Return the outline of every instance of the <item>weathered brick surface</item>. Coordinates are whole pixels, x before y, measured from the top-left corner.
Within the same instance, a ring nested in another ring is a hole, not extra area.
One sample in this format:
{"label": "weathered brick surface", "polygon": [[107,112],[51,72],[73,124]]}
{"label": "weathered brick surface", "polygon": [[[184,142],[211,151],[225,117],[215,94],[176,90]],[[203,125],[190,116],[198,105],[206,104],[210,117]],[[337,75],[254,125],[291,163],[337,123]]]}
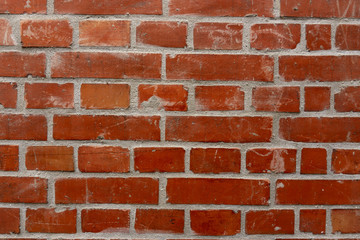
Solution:
{"label": "weathered brick surface", "polygon": [[70,239],[127,240],[257,239],[262,240],[358,240],[360,232],[360,70],[360,0],[0,0],[0,240]]}

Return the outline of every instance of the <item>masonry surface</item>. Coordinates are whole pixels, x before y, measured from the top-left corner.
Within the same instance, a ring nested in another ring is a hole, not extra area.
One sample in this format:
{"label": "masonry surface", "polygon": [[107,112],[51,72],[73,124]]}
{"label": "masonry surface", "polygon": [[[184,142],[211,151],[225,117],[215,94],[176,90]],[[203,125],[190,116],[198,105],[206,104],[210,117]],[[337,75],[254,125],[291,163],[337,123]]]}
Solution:
{"label": "masonry surface", "polygon": [[0,239],[150,239],[154,240],[207,239],[257,239],[261,240],[310,239],[360,239],[360,0],[0,0]]}

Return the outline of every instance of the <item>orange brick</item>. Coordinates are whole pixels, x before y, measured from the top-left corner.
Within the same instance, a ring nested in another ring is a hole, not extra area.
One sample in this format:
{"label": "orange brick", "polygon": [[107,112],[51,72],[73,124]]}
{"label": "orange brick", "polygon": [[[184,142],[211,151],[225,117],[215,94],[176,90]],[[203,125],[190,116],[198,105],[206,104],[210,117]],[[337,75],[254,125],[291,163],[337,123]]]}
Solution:
{"label": "orange brick", "polygon": [[70,47],[72,43],[72,38],[73,30],[68,20],[21,20],[21,39],[23,47]]}
{"label": "orange brick", "polygon": [[128,108],[130,104],[130,86],[126,84],[81,84],[81,107],[88,109],[107,109]]}
{"label": "orange brick", "polygon": [[322,50],[330,50],[331,48],[331,25],[319,24],[313,24],[309,25],[306,25],[306,31],[307,49],[311,51]]}
{"label": "orange brick", "polygon": [[54,108],[74,108],[74,85],[71,83],[60,84],[54,83],[25,83],[25,99],[27,108],[39,109]]}
{"label": "orange brick", "polygon": [[[15,45],[15,41],[13,33],[12,27],[7,19],[0,19],[0,45],[3,46],[13,46]],[[0,12],[1,10],[1,5],[0,7]]]}
{"label": "orange brick", "polygon": [[329,87],[305,87],[305,105],[304,110],[307,111],[319,111],[328,110],[330,107],[331,88]]}
{"label": "orange brick", "polygon": [[196,86],[195,89],[195,97],[196,109],[202,111],[223,111],[240,110],[244,110],[244,93],[241,89],[241,87],[233,86]]}
{"label": "orange brick", "polygon": [[26,166],[28,170],[56,171],[74,171],[74,166],[73,147],[59,146],[32,146],[27,148],[26,159]]}
{"label": "orange brick", "polygon": [[130,21],[116,20],[87,20],[79,22],[79,42],[80,46],[115,46],[124,47],[130,45]]}
{"label": "orange brick", "polygon": [[243,29],[243,25],[234,23],[218,23],[214,22],[210,23],[205,22],[203,23],[196,23],[194,27],[194,48],[197,49],[225,50],[238,50],[242,49]]}
{"label": "orange brick", "polygon": [[139,96],[139,108],[143,109],[150,108],[154,108],[159,110],[163,109],[166,111],[187,111],[187,103],[188,93],[187,89],[185,89],[183,85],[142,85],[144,84],[138,86]]}
{"label": "orange brick", "polygon": [[187,46],[186,40],[187,36],[187,23],[177,22],[151,21],[147,21],[145,22],[141,22],[139,26],[137,26],[136,31],[136,40],[138,44],[150,45],[162,47],[183,48]]}

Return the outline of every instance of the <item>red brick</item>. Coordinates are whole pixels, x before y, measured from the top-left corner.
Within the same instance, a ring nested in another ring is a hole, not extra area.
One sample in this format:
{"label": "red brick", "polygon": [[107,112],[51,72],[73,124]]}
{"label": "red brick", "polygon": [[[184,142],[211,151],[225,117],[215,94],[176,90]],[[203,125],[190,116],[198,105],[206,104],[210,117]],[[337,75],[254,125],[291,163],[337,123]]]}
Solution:
{"label": "red brick", "polygon": [[87,20],[79,22],[79,46],[114,46],[121,47],[130,46],[130,21],[116,20]]}
{"label": "red brick", "polygon": [[136,28],[136,42],[139,44],[158,46],[162,47],[183,48],[187,46],[186,39],[187,41],[187,23],[181,22],[157,21],[146,21],[140,23]]}
{"label": "red brick", "polygon": [[270,50],[291,49],[295,49],[300,42],[301,32],[301,28],[300,24],[256,24],[251,26],[251,31],[250,42],[251,48],[259,50]]}
{"label": "red brick", "polygon": [[196,23],[194,27],[194,31],[193,36],[194,40],[194,49],[200,49],[223,50],[238,50],[242,49],[243,28],[243,24],[229,23],[218,23],[214,22],[212,23],[204,22],[202,23]]}
{"label": "red brick", "polygon": [[198,80],[202,81],[215,80],[231,81],[229,80],[240,81],[258,81],[273,82],[274,63],[274,59],[268,56],[252,55],[231,55],[209,54],[179,54],[177,55],[167,55],[166,64],[167,67],[166,72],[168,80]]}
{"label": "red brick", "polygon": [[35,140],[40,141],[47,140],[47,121],[44,115],[31,115],[9,114],[0,114],[0,139],[5,140]]}
{"label": "red brick", "polygon": [[207,16],[219,16],[242,17],[256,15],[260,17],[273,17],[273,1],[271,0],[254,1],[240,0],[209,0],[205,1],[189,0],[170,0],[169,7],[170,15],[184,15]]}
{"label": "red brick", "polygon": [[136,232],[144,234],[145,233],[184,233],[184,210],[164,209],[137,209],[136,211],[135,228]]}
{"label": "red brick", "polygon": [[[16,45],[13,33],[12,27],[7,19],[0,19],[0,45],[3,46],[12,46]],[[1,5],[0,7],[0,13],[1,11]]]}
{"label": "red brick", "polygon": [[76,233],[76,215],[77,211],[76,209],[59,211],[53,208],[49,209],[43,208],[37,209],[27,209],[26,214],[26,230],[29,232],[54,233]]}
{"label": "red brick", "polygon": [[326,228],[326,210],[324,209],[301,209],[300,212],[300,231],[303,232],[309,232],[315,234],[325,234]]}
{"label": "red brick", "polygon": [[268,117],[221,117],[199,116],[168,116],[166,119],[166,135],[165,137],[167,141],[203,142],[230,142],[234,143],[255,142],[270,142],[272,131],[272,118]]}
{"label": "red brick", "polygon": [[138,86],[139,95],[139,99],[138,108],[154,108],[159,110],[163,109],[166,111],[187,111],[188,107],[187,106],[188,92],[186,88],[182,85],[146,85],[142,84]]}
{"label": "red brick", "polygon": [[68,20],[21,20],[21,39],[23,47],[70,47],[72,43],[73,30]]}
{"label": "red brick", "polygon": [[268,201],[270,196],[269,181],[265,180],[237,179],[225,179],[203,178],[169,178],[167,182],[167,202],[173,204],[210,204],[233,205],[268,205]]}
{"label": "red brick", "polygon": [[248,150],[246,154],[247,170],[252,173],[266,173],[270,172],[279,173],[294,173],[296,170],[296,157],[297,149],[268,149],[260,148],[258,149],[252,149]]}
{"label": "red brick", "polygon": [[195,86],[195,98],[196,110],[205,111],[223,111],[240,110],[244,110],[244,93],[241,89],[241,87],[235,86]]}
{"label": "red brick", "polygon": [[78,152],[78,158],[79,170],[82,172],[113,172],[122,173],[129,172],[130,168],[130,153],[128,149],[120,147],[112,146],[80,146]]}
{"label": "red brick", "polygon": [[230,236],[235,235],[241,232],[241,212],[239,211],[235,212],[231,210],[202,210],[204,211],[196,210],[190,210],[191,225],[191,229],[198,235],[213,236]]}
{"label": "red brick", "polygon": [[91,1],[85,0],[54,0],[54,7],[55,13],[60,14],[72,14],[95,15],[116,15],[135,14],[154,15],[158,15],[162,14],[162,0],[95,0]]}
{"label": "red brick", "polygon": [[327,0],[318,0],[314,1],[310,0],[281,0],[281,13],[280,13],[282,17],[301,17],[324,18],[360,18],[360,1],[358,0],[349,1]]}
{"label": "red brick", "polygon": [[360,112],[360,102],[359,104],[360,98],[360,87],[358,86],[351,86],[343,88],[339,92],[334,95],[335,98],[334,103],[335,101],[335,105],[334,107],[337,112]]}
{"label": "red brick", "polygon": [[14,145],[0,145],[0,171],[18,171],[19,169],[19,147]]}
{"label": "red brick", "polygon": [[[335,44],[338,49],[345,50],[360,50],[360,25],[355,25],[341,24],[336,28]],[[359,8],[360,6],[360,0],[359,2]]]}
{"label": "red brick", "polygon": [[134,148],[134,167],[136,171],[143,172],[184,172],[185,166],[184,160],[185,156],[185,150],[182,148]]}
{"label": "red brick", "polygon": [[192,148],[190,154],[190,170],[195,173],[239,173],[241,165],[241,154],[239,149],[214,148]]}
{"label": "red brick", "polygon": [[35,109],[56,108],[74,108],[74,87],[73,83],[58,84],[56,83],[25,83],[25,95],[26,107]]}
{"label": "red brick", "polygon": [[121,53],[99,52],[57,52],[53,57],[51,70],[53,78],[101,78],[124,79],[161,79],[161,54],[143,53]]}
{"label": "red brick", "polygon": [[46,13],[47,9],[47,0],[12,0],[10,1],[2,1],[0,5],[0,13],[20,14],[27,13],[31,14],[32,13]]}
{"label": "red brick", "polygon": [[360,210],[358,209],[332,209],[331,212],[332,229],[332,233],[338,233],[336,232],[345,233],[360,233]]}
{"label": "red brick", "polygon": [[129,233],[130,221],[130,210],[108,209],[85,209],[81,211],[81,222],[82,232],[103,233]]}
{"label": "red brick", "polygon": [[287,204],[296,205],[356,205],[360,203],[360,180],[290,180],[283,180],[278,180],[276,188],[276,204],[289,205]]}
{"label": "red brick", "polygon": [[301,174],[326,174],[327,172],[327,153],[326,149],[322,148],[303,148],[301,154]]}
{"label": "red brick", "polygon": [[55,184],[55,202],[58,204],[83,203],[105,203],[128,204],[158,204],[159,183],[158,179],[146,178],[68,178],[64,179],[58,179]]}
{"label": "red brick", "polygon": [[16,234],[20,233],[20,209],[16,208],[0,208],[0,216],[1,214],[0,223],[0,234],[10,234],[14,233]]}
{"label": "red brick", "polygon": [[102,115],[55,115],[53,122],[54,122],[53,133],[54,139],[59,140],[94,140],[98,139],[115,140],[145,140],[160,141],[160,132],[159,125],[160,117],[156,116],[151,116],[147,117],[143,116],[124,116]]}
{"label": "red brick", "polygon": [[332,153],[332,171],[337,174],[360,174],[360,150],[342,149],[334,149]]}
{"label": "red brick", "polygon": [[342,117],[300,117],[298,118],[284,118],[280,119],[280,138],[290,141],[301,142],[328,142],[326,143],[335,142],[360,142],[360,136],[358,133],[360,130],[360,118]]}
{"label": "red brick", "polygon": [[30,177],[0,177],[0,202],[11,203],[47,203],[47,179]]}
{"label": "red brick", "polygon": [[33,53],[13,52],[0,52],[0,77],[27,77],[30,75],[33,77],[45,77],[45,73],[46,57],[44,53],[39,53],[31,54]]}
{"label": "red brick", "polygon": [[305,87],[305,103],[304,110],[307,111],[319,111],[328,110],[330,107],[331,87]]}
{"label": "red brick", "polygon": [[360,56],[352,56],[347,56],[279,56],[279,72],[281,77],[286,81],[318,81],[322,82],[327,81],[331,82],[340,81],[345,81],[358,80],[360,77],[360,68],[358,67],[360,64]]}
{"label": "red brick", "polygon": [[257,211],[248,211],[246,214],[246,233],[249,234],[294,234],[294,214],[293,210],[261,210]]}
{"label": "red brick", "polygon": [[313,24],[309,25],[306,25],[306,31],[307,49],[311,51],[324,50],[330,50],[331,48],[331,25],[323,24]]}
{"label": "red brick", "polygon": [[28,170],[56,171],[74,171],[73,147],[59,146],[31,146],[27,148],[26,159],[26,166]]}
{"label": "red brick", "polygon": [[254,87],[252,93],[252,106],[255,107],[256,111],[284,112],[299,112],[300,104],[300,87]]}
{"label": "red brick", "polygon": [[130,86],[127,84],[81,84],[81,107],[88,109],[115,109],[122,108],[127,109],[130,105]]}
{"label": "red brick", "polygon": [[2,107],[7,108],[16,108],[17,104],[17,83],[13,82],[12,83],[8,82],[2,82],[4,83],[0,83],[0,103]]}

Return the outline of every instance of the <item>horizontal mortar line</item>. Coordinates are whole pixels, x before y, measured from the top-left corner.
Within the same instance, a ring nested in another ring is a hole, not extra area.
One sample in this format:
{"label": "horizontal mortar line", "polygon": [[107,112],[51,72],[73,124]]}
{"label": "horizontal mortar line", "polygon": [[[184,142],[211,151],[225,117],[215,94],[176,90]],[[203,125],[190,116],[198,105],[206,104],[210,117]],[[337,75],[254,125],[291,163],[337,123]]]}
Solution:
{"label": "horizontal mortar line", "polygon": [[5,52],[17,52],[38,54],[47,52],[56,53],[76,52],[77,53],[105,53],[122,54],[126,53],[147,54],[153,54],[180,55],[184,54],[195,55],[197,54],[202,55],[242,55],[246,56],[250,54],[260,56],[330,56],[356,56],[360,55],[360,50],[337,50],[335,49],[331,50],[315,51],[305,52],[301,50],[294,49],[268,50],[257,50],[253,49],[247,50],[195,50],[190,48],[178,49],[173,49],[157,47],[143,48],[133,48],[111,47],[81,47],[76,49],[70,48],[44,47],[46,48],[22,48],[20,46],[4,49],[0,48],[0,53]]}
{"label": "horizontal mortar line", "polygon": [[120,18],[124,20],[157,20],[164,19],[186,21],[193,21],[197,20],[202,21],[204,20],[209,21],[224,21],[231,20],[235,22],[240,21],[256,22],[261,21],[268,23],[277,22],[288,22],[297,21],[318,23],[329,22],[345,22],[352,21],[356,22],[359,18],[343,17],[289,17],[285,16],[275,17],[249,16],[208,16],[204,15],[200,16],[195,14],[173,15],[166,16],[162,14],[119,14],[83,14],[61,13],[57,13],[55,12],[51,14],[46,14],[32,13],[31,15],[17,14],[12,14],[4,15],[4,17],[8,18],[31,17],[31,19],[44,19],[44,17],[47,19],[59,19],[59,17],[70,18],[74,18],[82,20],[86,20],[90,18],[109,20],[116,20]]}
{"label": "horizontal mortar line", "polygon": [[[290,148],[313,147],[311,148],[320,147],[338,148],[345,149],[360,149],[359,144],[355,142],[351,143],[312,143],[292,142],[286,141],[282,139],[276,139],[276,141],[263,143],[261,142],[237,143],[211,142],[213,143],[199,142],[187,142],[157,141],[131,141],[109,140],[101,140],[97,141],[89,140],[88,141],[84,140],[56,140],[55,142],[51,141],[15,140],[0,140],[0,144],[7,145],[16,144],[14,145],[35,146],[49,146],[47,145],[56,146],[105,146],[109,145],[114,146],[118,146],[134,148],[143,147],[172,147],[195,148],[211,148],[215,147],[220,148],[256,148],[262,147],[263,148]],[[223,146],[219,146],[220,143]]]}
{"label": "horizontal mortar line", "polygon": [[[217,174],[211,173],[206,174],[184,173],[160,173],[156,172],[152,173],[141,173],[137,172],[119,173],[95,173],[73,172],[67,172],[37,171],[26,171],[24,172],[4,172],[0,177],[19,177],[18,174],[21,173],[21,177],[34,177],[47,178],[52,177],[60,179],[61,178],[79,178],[83,179],[92,178],[155,178],[157,179],[161,177],[171,178],[208,179],[227,179],[250,180],[269,180],[270,177],[276,177],[276,180],[327,180],[342,181],[346,180],[351,181],[360,181],[360,174],[328,174],[319,175],[299,174],[295,173],[291,174],[258,173],[249,173],[245,174],[241,173]],[[36,176],[33,175],[36,173]]]}
{"label": "horizontal mortar line", "polygon": [[217,85],[226,86],[230,86],[235,85],[241,87],[259,87],[264,86],[275,87],[296,86],[294,87],[309,86],[323,86],[336,87],[359,86],[360,80],[342,81],[321,81],[323,82],[315,81],[293,81],[269,82],[253,81],[245,80],[174,80],[164,79],[160,80],[150,79],[109,79],[93,78],[26,78],[4,77],[0,77],[0,82],[34,83],[47,83],[64,84],[68,83],[95,84],[102,84],[106,83],[117,84],[132,84],[136,86],[144,84],[175,85],[180,85],[182,84],[188,87],[192,87],[208,85],[212,86]]}
{"label": "horizontal mortar line", "polygon": [[295,211],[301,209],[325,209],[329,211],[341,209],[342,210],[347,210],[360,209],[360,205],[276,205],[272,206],[266,205],[261,206],[255,205],[217,205],[211,204],[207,205],[203,204],[173,204],[167,203],[163,206],[155,205],[144,204],[140,205],[140,204],[96,204],[89,203],[85,204],[57,204],[53,205],[45,204],[33,204],[33,203],[25,205],[16,203],[12,204],[8,204],[0,203],[0,208],[17,208],[34,209],[47,208],[49,209],[54,208],[58,211],[64,211],[70,209],[76,209],[80,211],[90,209],[108,209],[131,210],[144,210],[148,209],[163,210],[230,210],[246,212],[254,210],[254,211],[275,210],[293,210]]}
{"label": "horizontal mortar line", "polygon": [[[61,239],[67,239],[71,238],[82,239],[99,239],[107,238],[126,239],[138,239],[149,238],[153,239],[159,237],[166,239],[227,239],[231,240],[236,238],[238,240],[240,236],[242,239],[248,239],[250,240],[255,238],[258,239],[269,239],[269,237],[273,237],[277,239],[314,239],[314,235],[310,233],[294,234],[246,234],[242,233],[231,236],[205,236],[189,234],[178,234],[174,233],[160,234],[155,232],[142,234],[138,233],[133,234],[117,233],[93,233],[87,232],[85,233],[79,232],[74,234],[62,233],[26,233],[28,237],[37,238],[43,238],[48,236],[53,238],[53,239],[61,237]],[[329,234],[315,235],[317,239],[339,239],[339,237],[342,239],[349,239],[358,237],[358,234],[338,234],[327,233]],[[10,235],[0,234],[0,238],[1,237],[9,238],[9,236],[13,237],[15,235]]]}
{"label": "horizontal mortar line", "polygon": [[[246,117],[253,118],[260,118],[258,117],[267,118],[275,117],[284,118],[356,118],[360,117],[360,113],[346,112],[348,113],[305,113],[275,114],[270,115],[270,112],[252,112],[248,111],[224,112],[180,112],[173,112],[162,116],[158,113],[154,113],[133,111],[120,111],[116,113],[108,111],[76,111],[55,111],[51,110],[47,111],[45,110],[38,110],[34,111],[30,110],[20,111],[10,111],[8,112],[0,110],[0,114],[7,115],[41,115],[52,114],[50,117],[53,115],[62,116],[87,116],[118,117],[160,117],[164,118],[171,117],[204,117],[225,118],[242,118]],[[146,140],[138,140],[141,141],[148,141]],[[82,139],[85,141],[88,139]]]}

